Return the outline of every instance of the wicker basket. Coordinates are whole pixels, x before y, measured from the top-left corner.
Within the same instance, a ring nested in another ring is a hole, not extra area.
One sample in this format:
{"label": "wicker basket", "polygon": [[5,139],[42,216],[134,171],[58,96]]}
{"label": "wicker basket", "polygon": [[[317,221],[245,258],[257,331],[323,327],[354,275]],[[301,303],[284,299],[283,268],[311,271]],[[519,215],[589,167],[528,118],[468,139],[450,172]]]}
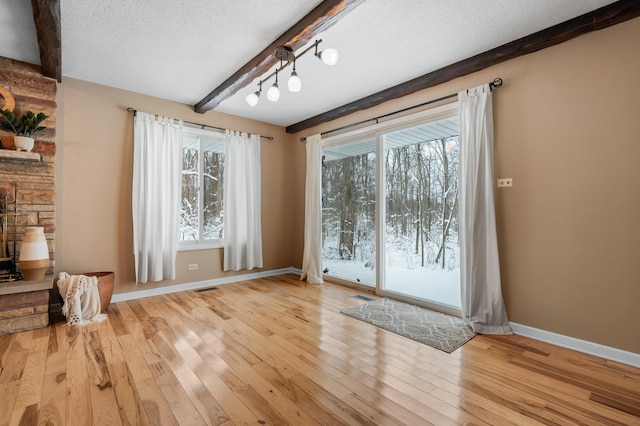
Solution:
{"label": "wicker basket", "polygon": [[94,276],[98,277],[98,289],[100,297],[101,305],[101,312],[105,312],[107,308],[110,303],[113,291],[114,285],[114,276],[115,276],[113,272],[92,272],[88,273],[84,273],[83,275],[90,276]]}

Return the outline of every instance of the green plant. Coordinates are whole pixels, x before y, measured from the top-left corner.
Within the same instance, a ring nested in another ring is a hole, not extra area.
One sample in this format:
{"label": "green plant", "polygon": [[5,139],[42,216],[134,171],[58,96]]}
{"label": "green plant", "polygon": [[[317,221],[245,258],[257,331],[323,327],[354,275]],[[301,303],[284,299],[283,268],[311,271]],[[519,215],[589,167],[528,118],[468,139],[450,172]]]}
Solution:
{"label": "green plant", "polygon": [[25,136],[29,137],[46,128],[43,126],[39,124],[49,117],[40,111],[37,115],[31,111],[26,112],[22,116],[18,116],[11,111],[7,110],[0,110],[0,113],[5,120],[0,123],[0,127],[5,130],[14,132],[17,136]]}

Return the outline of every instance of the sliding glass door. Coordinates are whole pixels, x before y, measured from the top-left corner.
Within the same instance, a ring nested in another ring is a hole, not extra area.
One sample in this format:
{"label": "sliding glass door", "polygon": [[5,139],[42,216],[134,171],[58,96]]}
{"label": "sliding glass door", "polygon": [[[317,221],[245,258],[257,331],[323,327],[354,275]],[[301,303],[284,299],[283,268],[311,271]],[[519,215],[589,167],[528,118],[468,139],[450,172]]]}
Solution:
{"label": "sliding glass door", "polygon": [[383,251],[385,260],[384,290],[406,296],[460,309],[460,282],[458,230],[458,158],[459,150],[456,117],[388,133],[383,136],[384,150],[384,201],[385,219],[384,224],[385,242]]}
{"label": "sliding glass door", "polygon": [[458,229],[458,158],[459,154],[457,110],[454,105],[433,117],[402,124],[362,136],[351,135],[347,138],[325,141],[323,147],[322,179],[323,225],[323,266],[325,276],[377,287],[377,293],[402,299],[409,299],[428,306],[437,305],[446,311],[455,311],[460,309],[460,271]]}
{"label": "sliding glass door", "polygon": [[374,138],[323,149],[322,177],[323,181],[322,191],[323,219],[322,233],[323,241],[323,268],[326,275],[372,286],[376,285],[375,261],[376,257],[376,229],[375,225],[376,201],[376,139]]}

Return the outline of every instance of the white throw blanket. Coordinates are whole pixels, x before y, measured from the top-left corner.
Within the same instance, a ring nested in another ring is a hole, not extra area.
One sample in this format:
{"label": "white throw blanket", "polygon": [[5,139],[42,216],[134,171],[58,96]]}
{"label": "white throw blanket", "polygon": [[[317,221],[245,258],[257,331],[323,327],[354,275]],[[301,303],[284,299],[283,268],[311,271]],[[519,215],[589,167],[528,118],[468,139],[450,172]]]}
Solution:
{"label": "white throw blanket", "polygon": [[91,323],[100,322],[107,318],[107,315],[100,313],[101,303],[98,288],[98,278],[81,275],[70,275],[65,272],[61,272],[57,283],[60,294],[64,300],[62,311],[67,320],[67,324],[71,326],[85,325]]}

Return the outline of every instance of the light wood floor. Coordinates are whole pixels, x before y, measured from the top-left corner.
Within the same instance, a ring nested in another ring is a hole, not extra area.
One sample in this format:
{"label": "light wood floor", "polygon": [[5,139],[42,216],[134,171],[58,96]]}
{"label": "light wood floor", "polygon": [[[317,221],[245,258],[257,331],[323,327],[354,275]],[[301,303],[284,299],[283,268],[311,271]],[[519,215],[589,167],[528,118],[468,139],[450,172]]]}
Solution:
{"label": "light wood floor", "polygon": [[61,323],[39,330],[0,337],[0,425],[183,424],[261,425],[360,424],[368,425],[477,424],[588,424],[625,425],[640,424],[640,370],[516,336],[478,336],[450,355],[340,314],[340,310],[365,302],[353,297],[355,290],[330,284],[315,286],[300,282],[296,276],[288,275],[227,285],[203,292],[187,292],[111,304],[107,322],[71,330]]}

